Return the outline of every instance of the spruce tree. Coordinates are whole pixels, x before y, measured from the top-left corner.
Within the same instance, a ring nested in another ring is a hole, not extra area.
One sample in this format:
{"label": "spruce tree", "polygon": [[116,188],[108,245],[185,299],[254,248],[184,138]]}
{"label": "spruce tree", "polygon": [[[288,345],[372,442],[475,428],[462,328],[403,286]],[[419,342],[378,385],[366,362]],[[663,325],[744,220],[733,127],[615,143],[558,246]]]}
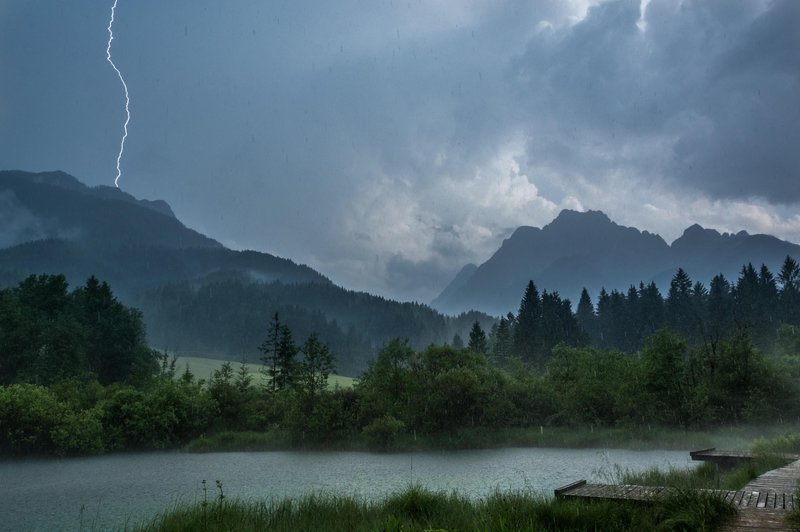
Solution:
{"label": "spruce tree", "polygon": [[780,309],[780,319],[785,323],[792,325],[800,325],[800,266],[792,257],[787,256],[781,268],[778,278],[780,285],[779,297]]}
{"label": "spruce tree", "polygon": [[514,353],[524,361],[539,363],[537,349],[537,343],[541,310],[541,300],[537,288],[531,279],[527,286],[522,299],[514,328]]}
{"label": "spruce tree", "polygon": [[495,363],[502,364],[510,357],[511,353],[513,340],[511,334],[509,322],[505,317],[502,316],[492,337],[492,358],[494,359]]}
{"label": "spruce tree", "polygon": [[579,326],[588,338],[591,343],[595,343],[597,341],[596,320],[597,320],[592,302],[587,290],[584,286],[582,290],[577,309],[576,318]]}
{"label": "spruce tree", "polygon": [[477,354],[484,355],[488,352],[488,347],[486,335],[482,329],[479,322],[476,320],[473,324],[470,333],[468,347],[471,351]]}
{"label": "spruce tree", "polygon": [[694,318],[692,310],[691,291],[692,293],[692,281],[686,272],[680,267],[670,282],[670,287],[666,301],[666,311],[667,325],[674,331],[685,338],[690,337],[693,327]]}
{"label": "spruce tree", "polygon": [[293,339],[291,331],[288,326],[282,325],[280,331],[280,338],[277,353],[277,363],[275,381],[277,390],[292,388],[295,384],[297,372],[297,365],[296,358],[298,353],[298,349]]}
{"label": "spruce tree", "polygon": [[260,358],[265,367],[264,372],[269,379],[268,387],[272,392],[278,389],[277,383],[278,363],[278,352],[280,343],[281,331],[282,326],[279,319],[279,315],[276,311],[270,323],[267,336],[258,349],[265,355]]}

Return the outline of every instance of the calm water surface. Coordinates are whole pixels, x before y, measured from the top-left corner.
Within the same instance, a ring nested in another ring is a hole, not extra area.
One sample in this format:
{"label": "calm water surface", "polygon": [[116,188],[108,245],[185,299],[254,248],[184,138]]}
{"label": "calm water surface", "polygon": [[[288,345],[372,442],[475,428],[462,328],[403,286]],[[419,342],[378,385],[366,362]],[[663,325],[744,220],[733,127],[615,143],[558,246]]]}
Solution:
{"label": "calm water surface", "polygon": [[177,502],[191,502],[202,498],[202,480],[208,480],[209,498],[215,497],[215,480],[221,481],[227,497],[251,498],[296,497],[310,492],[321,493],[355,494],[367,498],[378,497],[405,487],[412,482],[437,490],[456,490],[474,497],[481,497],[496,489],[529,490],[550,495],[555,488],[578,479],[602,480],[613,474],[615,466],[637,470],[652,467],[692,467],[688,451],[638,451],[599,449],[588,450],[527,448],[489,450],[387,454],[344,452],[319,452],[212,453],[206,454],[152,453],[55,460],[29,460],[0,462],[0,530],[39,530],[118,529],[148,520]]}

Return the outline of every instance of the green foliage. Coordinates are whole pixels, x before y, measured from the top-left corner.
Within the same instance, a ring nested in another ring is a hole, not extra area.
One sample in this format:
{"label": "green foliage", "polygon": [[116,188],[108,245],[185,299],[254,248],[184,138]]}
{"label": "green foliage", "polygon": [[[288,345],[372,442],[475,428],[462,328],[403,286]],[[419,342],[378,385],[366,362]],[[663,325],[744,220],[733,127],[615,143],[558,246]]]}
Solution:
{"label": "green foliage", "polygon": [[641,384],[644,397],[643,406],[648,409],[646,419],[673,426],[684,425],[686,421],[684,413],[687,394],[685,379],[686,343],[668,329],[661,329],[647,340],[640,358]]}
{"label": "green foliage", "polygon": [[105,436],[100,411],[95,408],[85,410],[67,412],[58,424],[51,432],[51,439],[57,454],[101,454],[105,449]]}
{"label": "green foliage", "polygon": [[98,411],[94,409],[74,410],[67,404],[59,400],[53,392],[41,386],[25,384],[0,387],[0,454],[97,454],[104,450],[104,431]]}
{"label": "green foliage", "polygon": [[375,419],[363,428],[362,432],[371,446],[384,450],[389,449],[393,446],[398,437],[405,430],[405,423],[389,414]]}
{"label": "green foliage", "polygon": [[304,339],[313,332],[339,356],[338,369],[343,375],[356,376],[362,373],[379,348],[395,337],[408,338],[415,349],[421,349],[433,343],[449,342],[457,332],[464,339],[477,319],[487,331],[495,320],[485,314],[473,311],[452,317],[442,315],[426,305],[415,303],[400,303],[360,292],[349,291],[331,284],[303,282],[293,283],[255,283],[248,279],[207,279],[198,283],[169,284],[142,294],[137,304],[145,313],[150,341],[157,346],[180,346],[186,353],[209,353],[232,354],[237,361],[243,353],[249,362],[256,362],[265,354],[257,350],[265,338],[265,327],[278,312],[282,324],[291,328],[295,338]]}
{"label": "green foliage", "polygon": [[612,425],[621,420],[625,420],[630,414],[626,410],[627,398],[626,393],[628,386],[633,380],[632,361],[620,352],[611,350],[599,351],[589,348],[572,348],[565,346],[560,346],[555,349],[547,369],[547,380],[551,383],[558,400],[559,410],[559,422],[564,423],[590,423],[598,425]]}
{"label": "green foliage", "polygon": [[762,437],[757,439],[751,444],[751,449],[754,454],[764,455],[786,453],[800,454],[800,432],[793,432],[784,434],[768,439]]}
{"label": "green foliage", "polygon": [[146,344],[141,314],[136,310],[127,308],[117,301],[108,285],[92,277],[85,284],[69,294],[65,277],[61,275],[31,275],[14,288],[0,290],[0,384],[26,382],[46,385],[73,378],[84,379],[93,374],[102,384],[118,382],[144,383],[158,372],[158,357]]}
{"label": "green foliage", "polygon": [[214,501],[173,508],[139,529],[157,531],[205,530],[212,531],[234,530],[243,531],[270,530],[385,531],[484,530],[586,530],[609,531],[672,530],[715,530],[734,514],[733,508],[717,498],[700,493],[684,492],[649,506],[605,501],[571,501],[548,499],[525,492],[496,492],[482,499],[473,500],[457,493],[432,492],[416,485],[372,503],[359,497],[327,495],[308,495],[297,500],[274,500],[269,502],[229,500],[218,496]]}
{"label": "green foliage", "polygon": [[20,384],[0,388],[0,448],[6,453],[18,454],[23,452],[32,453],[42,453],[52,450],[54,446],[51,435],[62,420],[66,409],[49,390],[43,387],[29,384]]}
{"label": "green foliage", "polygon": [[190,441],[184,447],[185,451],[195,453],[235,451],[233,452],[282,450],[292,448],[292,441],[291,434],[284,430],[272,430],[263,432],[239,431],[223,431],[208,435],[204,435]]}
{"label": "green foliage", "polygon": [[[475,321],[470,332],[468,347],[471,351],[477,354],[486,355],[488,352],[488,344],[486,335],[481,327],[479,322]],[[454,347],[460,347],[454,344]]]}
{"label": "green foliage", "polygon": [[328,378],[335,368],[334,356],[329,347],[321,342],[316,334],[312,333],[300,349],[304,359],[298,364],[295,387],[305,399],[315,402],[318,396],[327,389]]}
{"label": "green foliage", "polygon": [[160,449],[172,447],[188,440],[205,430],[210,424],[215,412],[215,402],[196,384],[178,382],[168,379],[163,379],[147,390],[140,390],[125,386],[109,390],[109,397],[99,404],[103,424],[106,428],[109,447],[113,449]]}

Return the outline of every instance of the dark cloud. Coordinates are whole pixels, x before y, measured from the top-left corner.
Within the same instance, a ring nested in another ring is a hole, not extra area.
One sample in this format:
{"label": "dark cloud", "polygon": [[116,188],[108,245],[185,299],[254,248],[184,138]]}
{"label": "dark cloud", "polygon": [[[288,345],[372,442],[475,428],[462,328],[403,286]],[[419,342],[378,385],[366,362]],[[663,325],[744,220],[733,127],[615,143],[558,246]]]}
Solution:
{"label": "dark cloud", "polygon": [[[167,199],[182,220],[228,245],[264,250],[306,262],[346,286],[403,298],[431,298],[464,263],[484,261],[514,226],[546,224],[561,208],[603,208],[616,220],[654,231],[680,233],[688,221],[727,223],[726,230],[755,229],[800,237],[800,221],[791,217],[800,192],[794,182],[800,168],[798,98],[800,4],[791,0],[651,0],[642,17],[640,1],[547,0],[407,2],[288,2],[282,3],[137,0],[118,3],[113,54],[130,87],[132,118],[123,165],[122,188],[138,196]],[[105,57],[109,5],[92,1],[0,0],[0,168],[63,169],[92,184],[111,184],[123,117],[121,86]]]}
{"label": "dark cloud", "polygon": [[[525,53],[516,59],[511,73],[534,126],[530,129],[529,157],[533,164],[545,164],[566,172],[597,173],[622,171],[636,178],[663,179],[721,198],[761,197],[775,203],[793,203],[800,200],[800,190],[791,179],[800,168],[800,151],[793,148],[800,136],[800,34],[800,4],[790,0],[769,3],[753,2],[652,0],[642,17],[639,1],[609,1],[589,9],[586,18],[573,26],[541,31],[528,42]],[[661,160],[653,157],[653,149],[661,151]]]}

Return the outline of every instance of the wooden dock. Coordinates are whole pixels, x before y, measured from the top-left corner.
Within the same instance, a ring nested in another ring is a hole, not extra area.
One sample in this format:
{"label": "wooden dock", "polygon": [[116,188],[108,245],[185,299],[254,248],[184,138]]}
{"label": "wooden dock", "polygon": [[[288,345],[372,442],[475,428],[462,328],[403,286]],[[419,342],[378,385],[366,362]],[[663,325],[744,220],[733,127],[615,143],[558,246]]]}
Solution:
{"label": "wooden dock", "polygon": [[[703,449],[689,452],[691,459],[697,461],[706,461],[714,463],[723,468],[730,468],[742,462],[751,461],[756,457],[748,451],[732,451],[720,450],[713,448]],[[778,455],[789,460],[795,460],[800,459],[800,456],[795,454],[781,453]]]}
{"label": "wooden dock", "polygon": [[[754,531],[758,530],[787,531],[793,530],[785,521],[785,514],[800,507],[800,502],[795,495],[800,477],[800,460],[796,460],[788,465],[768,472],[756,478],[740,490],[721,490],[707,489],[702,491],[721,498],[739,510],[735,519],[722,530],[731,532],[736,531]],[[650,503],[677,493],[675,488],[632,485],[593,484],[581,480],[555,490],[555,497],[567,499],[595,499],[614,500]]]}
{"label": "wooden dock", "polygon": [[689,452],[691,459],[697,461],[706,461],[711,462],[724,469],[729,469],[740,463],[745,462],[752,461],[753,457],[748,451],[730,451],[718,450],[715,448],[708,448]]}
{"label": "wooden dock", "polygon": [[[675,494],[679,491],[673,488],[633,485],[589,484],[584,480],[556,489],[556,497],[562,498],[619,500],[650,503]],[[739,509],[751,508],[790,511],[795,508],[796,501],[794,492],[785,493],[773,490],[745,488],[741,490],[716,490],[710,489],[701,491],[711,494],[724,500]]]}

